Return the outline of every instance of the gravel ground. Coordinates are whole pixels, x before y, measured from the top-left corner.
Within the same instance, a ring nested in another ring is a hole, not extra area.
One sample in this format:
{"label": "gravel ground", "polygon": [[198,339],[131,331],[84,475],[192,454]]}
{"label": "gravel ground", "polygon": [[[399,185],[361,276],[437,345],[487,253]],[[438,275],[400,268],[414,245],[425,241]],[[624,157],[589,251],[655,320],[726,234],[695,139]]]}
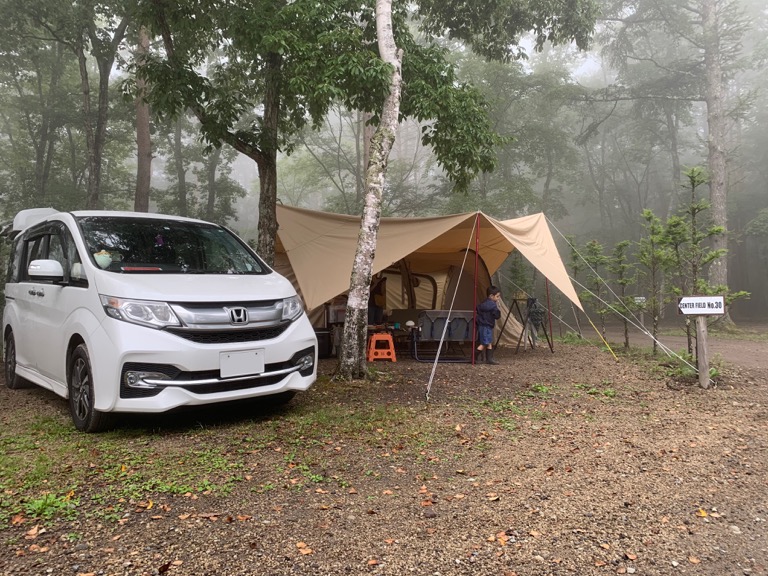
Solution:
{"label": "gravel ground", "polygon": [[[498,365],[430,364],[405,360],[375,363],[377,381],[346,383],[324,378],[280,412],[254,412],[253,406],[126,420],[117,433],[90,437],[81,457],[56,472],[83,479],[77,515],[44,521],[20,512],[0,526],[0,575],[231,575],[356,574],[493,575],[498,576],[639,574],[768,575],[768,370],[735,354],[724,357],[716,387],[706,390],[594,346],[557,344],[553,354],[546,347],[522,352],[497,351]],[[150,450],[159,455],[192,449],[200,442],[213,443],[237,480],[226,489],[170,494],[148,489],[135,499],[116,503],[86,497],[109,489],[98,458],[114,449]],[[40,389],[3,390],[0,395],[3,408],[1,446],[42,420],[68,424],[65,402]],[[765,358],[767,344],[734,347]],[[321,372],[330,376],[335,364],[324,360]],[[57,457],[44,443],[35,452]],[[11,485],[5,469],[1,469],[0,485]],[[110,505],[121,514],[112,516],[102,513]]]}

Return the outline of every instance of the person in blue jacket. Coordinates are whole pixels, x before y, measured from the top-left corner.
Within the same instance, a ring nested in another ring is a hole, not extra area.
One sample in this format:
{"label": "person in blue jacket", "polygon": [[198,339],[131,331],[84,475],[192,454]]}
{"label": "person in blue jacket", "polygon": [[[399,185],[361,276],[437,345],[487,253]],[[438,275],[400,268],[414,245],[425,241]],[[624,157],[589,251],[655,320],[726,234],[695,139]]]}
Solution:
{"label": "person in blue jacket", "polygon": [[501,293],[498,287],[492,285],[487,288],[487,298],[476,306],[477,344],[475,362],[481,362],[484,353],[486,363],[491,364],[499,364],[494,360],[493,345],[493,331],[496,320],[500,318],[501,314],[498,303],[501,298]]}

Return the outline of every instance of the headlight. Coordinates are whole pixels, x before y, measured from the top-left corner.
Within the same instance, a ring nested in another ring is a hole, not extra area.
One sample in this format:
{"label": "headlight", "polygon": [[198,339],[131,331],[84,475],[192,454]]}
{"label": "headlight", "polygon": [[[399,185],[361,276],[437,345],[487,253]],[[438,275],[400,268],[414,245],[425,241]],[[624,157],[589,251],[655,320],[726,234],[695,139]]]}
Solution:
{"label": "headlight", "polygon": [[300,298],[296,295],[283,300],[282,319],[292,321],[302,314],[303,310],[303,306]]}
{"label": "headlight", "polygon": [[181,326],[180,322],[171,308],[167,303],[150,301],[132,300],[100,295],[101,302],[107,315],[116,319],[158,329],[170,326]]}

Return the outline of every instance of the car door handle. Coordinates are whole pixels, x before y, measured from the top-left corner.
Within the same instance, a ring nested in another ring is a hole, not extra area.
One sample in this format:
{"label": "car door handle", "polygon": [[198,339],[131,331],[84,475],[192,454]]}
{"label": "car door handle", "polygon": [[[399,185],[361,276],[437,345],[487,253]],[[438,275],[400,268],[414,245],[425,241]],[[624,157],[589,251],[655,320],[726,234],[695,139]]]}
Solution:
{"label": "car door handle", "polygon": [[28,291],[29,294],[33,296],[45,296],[44,291],[40,290],[39,291],[37,290],[32,289]]}

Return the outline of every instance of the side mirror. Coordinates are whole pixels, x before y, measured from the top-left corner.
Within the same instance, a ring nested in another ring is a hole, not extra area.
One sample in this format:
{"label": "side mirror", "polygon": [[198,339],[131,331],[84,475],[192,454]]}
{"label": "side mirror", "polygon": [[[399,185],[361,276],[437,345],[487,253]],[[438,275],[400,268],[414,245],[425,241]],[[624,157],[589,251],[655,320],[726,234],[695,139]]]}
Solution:
{"label": "side mirror", "polygon": [[29,264],[28,271],[29,278],[39,281],[47,281],[54,282],[63,280],[63,269],[61,263],[55,260],[34,260]]}

